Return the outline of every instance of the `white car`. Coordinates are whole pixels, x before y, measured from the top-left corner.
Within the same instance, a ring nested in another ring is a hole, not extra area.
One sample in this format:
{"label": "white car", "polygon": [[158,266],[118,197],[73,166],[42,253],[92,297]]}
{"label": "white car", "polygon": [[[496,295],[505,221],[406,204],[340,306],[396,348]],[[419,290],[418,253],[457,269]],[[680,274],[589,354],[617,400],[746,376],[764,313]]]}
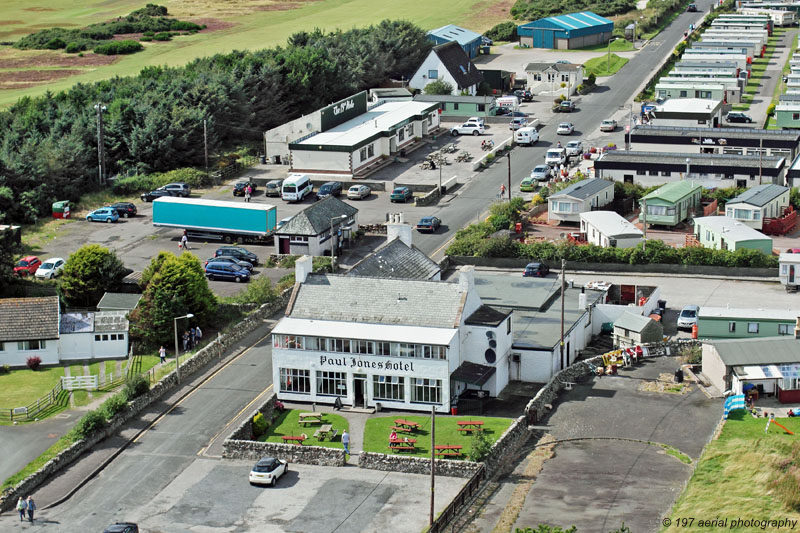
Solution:
{"label": "white car", "polygon": [[46,279],[52,279],[60,274],[65,265],[65,260],[62,258],[50,258],[44,262],[41,266],[39,266],[35,273],[35,278]]}
{"label": "white car", "polygon": [[539,181],[544,181],[549,180],[552,174],[551,168],[547,165],[537,165],[531,172],[530,177],[532,180]]}
{"label": "white car", "polygon": [[583,147],[582,142],[578,140],[579,141],[571,141],[567,143],[565,148],[567,156],[571,156],[580,155],[583,153]]}
{"label": "white car", "polygon": [[484,133],[484,129],[482,125],[473,123],[465,123],[460,126],[456,126],[450,129],[451,136],[464,135],[471,135],[476,136]]}
{"label": "white car", "polygon": [[347,199],[353,199],[360,200],[370,196],[371,190],[368,186],[364,185],[353,185],[348,189],[347,194]]}
{"label": "white car", "polygon": [[484,118],[480,117],[471,117],[464,123],[469,124],[475,124],[485,128],[485,122]]}
{"label": "white car", "polygon": [[611,119],[607,119],[602,121],[600,128],[600,132],[612,132],[616,130],[617,124],[616,120]]}
{"label": "white car", "polygon": [[284,460],[270,457],[266,457],[259,460],[253,468],[249,475],[249,481],[251,485],[262,485],[267,484],[274,487],[280,477],[288,471],[288,462]]}
{"label": "white car", "polygon": [[517,130],[521,128],[526,127],[528,123],[527,119],[520,117],[516,117],[511,120],[509,128],[512,130]]}
{"label": "white car", "polygon": [[574,132],[574,127],[572,123],[568,122],[563,122],[558,125],[556,132],[557,134],[570,135]]}
{"label": "white car", "polygon": [[683,307],[677,320],[677,329],[691,329],[698,321],[698,315],[700,307],[696,305],[688,305]]}

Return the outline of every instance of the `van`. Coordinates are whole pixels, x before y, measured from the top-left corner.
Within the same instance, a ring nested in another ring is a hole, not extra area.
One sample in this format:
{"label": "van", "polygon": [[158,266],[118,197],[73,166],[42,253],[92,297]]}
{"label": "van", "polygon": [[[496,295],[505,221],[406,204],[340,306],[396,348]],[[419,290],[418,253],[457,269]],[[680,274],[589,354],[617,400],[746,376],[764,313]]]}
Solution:
{"label": "van", "polygon": [[515,132],[514,137],[514,142],[519,145],[531,145],[537,142],[539,139],[538,131],[532,127],[522,127]]}
{"label": "van", "polygon": [[566,163],[566,150],[563,148],[551,148],[547,150],[546,155],[545,163],[550,166],[557,166]]}
{"label": "van", "polygon": [[312,192],[312,184],[308,176],[304,174],[290,174],[284,181],[282,185],[281,194],[282,200],[291,202],[302,201],[304,197]]}
{"label": "van", "polygon": [[510,110],[514,110],[518,109],[520,104],[519,99],[515,96],[504,96],[496,99],[496,106],[506,108]]}

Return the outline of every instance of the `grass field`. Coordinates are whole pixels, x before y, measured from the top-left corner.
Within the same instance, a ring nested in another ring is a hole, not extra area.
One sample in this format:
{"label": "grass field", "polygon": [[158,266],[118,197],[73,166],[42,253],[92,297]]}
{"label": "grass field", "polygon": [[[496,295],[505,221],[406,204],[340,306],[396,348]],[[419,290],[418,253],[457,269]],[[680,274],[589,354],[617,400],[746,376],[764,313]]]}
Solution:
{"label": "grass field", "polygon": [[0,375],[0,408],[10,408],[26,406],[47,394],[57,385],[64,372],[63,367],[51,367],[33,371],[26,369],[14,370],[5,375]]}
{"label": "grass field", "polygon": [[[610,43],[610,52],[625,52],[634,50],[633,45],[630,41],[620,38],[618,38]],[[559,52],[581,52],[590,51],[605,52],[609,50],[609,44],[600,44],[581,48],[566,50],[559,50]]]}
{"label": "grass field", "polygon": [[[800,520],[798,475],[800,443],[800,418],[780,418],[779,422],[796,434],[790,436],[774,424],[765,435],[766,420],[754,418],[743,410],[732,412],[719,437],[708,445],[699,462],[691,479],[668,516],[672,518],[673,526],[661,530],[668,532],[687,530],[676,526],[675,519],[679,517],[693,517],[696,521],[716,518],[787,519]],[[758,527],[744,528],[734,529],[740,532],[765,530]],[[791,505],[785,504],[783,498],[789,498]],[[699,531],[704,529],[689,529]]]}
{"label": "grass field", "polygon": [[[481,32],[508,18],[508,10],[514,1],[506,0],[490,3],[479,0],[404,0],[401,10],[397,2],[376,2],[372,0],[325,0],[291,3],[269,0],[235,3],[194,0],[163,0],[154,3],[166,6],[173,17],[209,25],[209,29],[192,36],[183,36],[167,43],[143,43],[147,47],[142,52],[120,58],[112,64],[101,66],[88,65],[63,67],[80,73],[33,87],[0,90],[0,106],[9,105],[23,96],[38,95],[67,88],[78,82],[90,82],[117,76],[126,76],[138,73],[144,66],[180,66],[198,57],[246,49],[254,50],[285,44],[287,37],[298,31],[319,28],[328,30],[367,26],[385,19],[404,19],[412,21],[426,30],[453,23]],[[4,25],[0,25],[0,41],[11,41],[37,30],[56,26],[74,28],[124,15],[145,5],[145,1],[115,0],[83,2],[78,5],[55,0],[43,0],[32,7],[27,0],[6,0],[3,4]],[[14,64],[10,59],[40,56],[43,51],[20,51],[0,46],[0,75],[25,70],[22,66],[2,68],[6,64]],[[298,9],[287,9],[296,5]]]}
{"label": "grass field", "polygon": [[328,440],[320,441],[313,437],[313,433],[320,427],[320,424],[311,424],[304,426],[299,423],[299,414],[304,411],[292,409],[293,410],[287,410],[280,414],[274,424],[268,428],[267,432],[257,440],[265,442],[283,443],[282,436],[297,436],[304,434],[308,436],[308,440],[304,441],[304,445],[309,445],[333,448],[343,449],[343,445],[340,437],[344,430],[349,428],[349,424],[345,418],[339,415],[331,413],[323,413],[322,420],[322,424],[331,424],[333,429],[338,431],[338,435],[335,441]]}
{"label": "grass field", "polygon": [[601,57],[592,58],[584,63],[584,69],[587,77],[589,73],[594,73],[596,77],[609,76],[614,74],[627,64],[629,60],[612,53],[609,56],[605,55]]}

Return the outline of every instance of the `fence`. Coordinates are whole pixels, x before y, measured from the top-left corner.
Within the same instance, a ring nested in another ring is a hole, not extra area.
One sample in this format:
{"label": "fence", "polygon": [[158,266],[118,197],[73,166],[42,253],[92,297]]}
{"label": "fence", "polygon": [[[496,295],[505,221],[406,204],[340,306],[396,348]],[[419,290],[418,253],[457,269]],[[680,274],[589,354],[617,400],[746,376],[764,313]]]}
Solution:
{"label": "fence", "polygon": [[430,533],[442,533],[449,524],[459,513],[462,507],[466,506],[472,497],[481,487],[481,485],[486,478],[486,467],[482,464],[477,472],[470,479],[442,512],[434,521],[427,531]]}
{"label": "fence", "polygon": [[218,184],[225,180],[229,179],[238,173],[240,170],[251,167],[257,163],[258,159],[252,156],[244,156],[233,163],[211,173],[211,177],[214,183]]}
{"label": "fence", "polygon": [[0,421],[6,421],[11,422],[33,420],[41,413],[63,399],[62,393],[66,392],[63,388],[62,383],[59,381],[55,387],[46,395],[40,398],[28,406],[8,409],[4,408],[0,410]]}

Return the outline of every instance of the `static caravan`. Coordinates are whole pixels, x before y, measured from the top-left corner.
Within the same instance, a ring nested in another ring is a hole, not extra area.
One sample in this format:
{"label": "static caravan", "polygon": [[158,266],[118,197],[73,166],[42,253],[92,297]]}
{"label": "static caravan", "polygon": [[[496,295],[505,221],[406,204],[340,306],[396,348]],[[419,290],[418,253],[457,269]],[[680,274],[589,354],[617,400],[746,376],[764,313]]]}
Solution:
{"label": "static caravan", "polygon": [[791,10],[773,9],[749,7],[743,7],[739,9],[739,13],[746,15],[764,15],[769,16],[772,21],[774,26],[790,26],[797,22],[798,19],[796,11]]}
{"label": "static caravan", "polygon": [[[712,92],[712,99],[721,99],[724,104],[741,102],[742,89],[742,85],[737,78],[701,78],[697,77],[683,78],[664,77],[659,79],[657,86],[664,87],[668,85],[685,86],[689,84],[696,85],[711,85],[715,86],[719,85],[723,86],[724,90],[721,98],[717,98],[718,93]],[[656,96],[660,98],[658,91],[656,89]],[[703,98],[703,96],[694,96],[698,98]]]}
{"label": "static caravan", "polygon": [[736,53],[732,51],[718,50],[712,51],[708,49],[692,48],[684,50],[683,58],[688,60],[703,61],[731,61],[735,62],[741,76],[743,72],[748,72],[748,79],[750,75],[750,63],[746,54]]}
{"label": "static caravan", "polygon": [[692,49],[699,49],[712,51],[723,50],[746,54],[750,63],[754,59],[759,57],[755,44],[749,43],[735,43],[718,41],[710,42],[703,41],[701,42],[697,42],[692,45]]}
{"label": "static caravan", "polygon": [[785,287],[787,291],[797,291],[798,287],[800,284],[800,254],[790,253],[781,253],[779,256],[779,277],[781,282]]}
{"label": "static caravan", "polygon": [[704,37],[702,41],[694,43],[692,47],[698,47],[702,48],[707,47],[712,49],[715,45],[721,48],[737,50],[743,47],[746,48],[748,54],[755,58],[763,57],[766,47],[765,42],[758,37],[752,37],[742,36],[737,38],[725,37],[719,38],[715,37],[709,38]]}
{"label": "static caravan", "polygon": [[767,30],[745,30],[737,29],[733,30],[719,29],[710,29],[702,33],[702,39],[711,38],[730,38],[735,39],[744,37],[747,38],[757,38],[762,40],[762,44],[767,44],[769,36]]}
{"label": "static caravan", "polygon": [[[737,69],[735,68],[723,68],[715,69],[711,68],[701,69],[690,69],[676,68],[669,72],[669,78],[689,78],[702,77],[712,79],[737,79]],[[660,78],[660,80],[664,80],[666,78]]]}
{"label": "static caravan", "polygon": [[[756,29],[765,29],[765,25],[758,23],[732,22],[726,21],[716,20],[712,23],[712,27],[727,29],[739,29],[743,30]],[[768,34],[772,35],[771,30]]]}
{"label": "static caravan", "polygon": [[685,99],[689,98],[713,100],[728,103],[727,100],[729,93],[724,85],[716,83],[694,83],[690,81],[682,83],[657,83],[655,87],[655,95],[657,100],[661,101],[672,98],[675,99]]}

